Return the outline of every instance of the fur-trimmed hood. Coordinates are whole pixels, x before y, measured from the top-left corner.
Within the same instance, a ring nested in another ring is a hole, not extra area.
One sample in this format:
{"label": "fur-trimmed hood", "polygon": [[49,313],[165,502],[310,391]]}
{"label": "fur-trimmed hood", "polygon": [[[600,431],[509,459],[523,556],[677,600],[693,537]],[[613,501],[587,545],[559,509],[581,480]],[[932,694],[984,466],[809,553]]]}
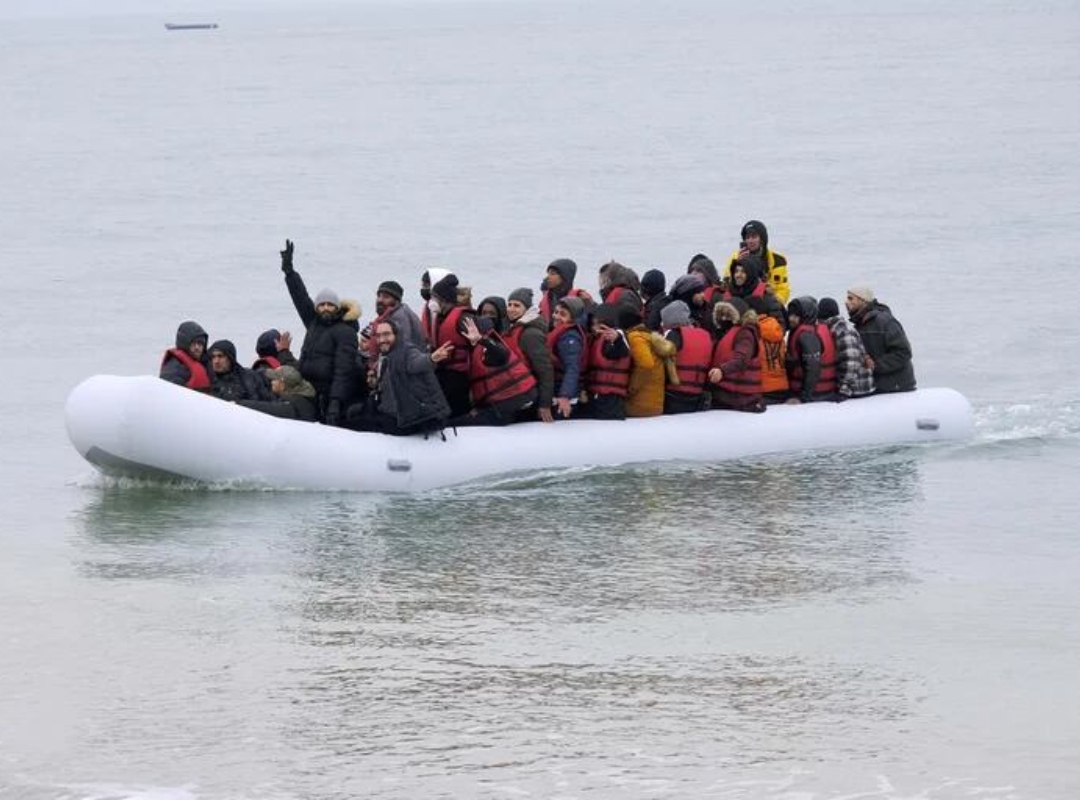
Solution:
{"label": "fur-trimmed hood", "polygon": [[718,303],[713,307],[713,322],[719,329],[725,321],[732,324],[757,325],[759,320],[758,315],[754,309],[750,308],[741,300],[735,299]]}

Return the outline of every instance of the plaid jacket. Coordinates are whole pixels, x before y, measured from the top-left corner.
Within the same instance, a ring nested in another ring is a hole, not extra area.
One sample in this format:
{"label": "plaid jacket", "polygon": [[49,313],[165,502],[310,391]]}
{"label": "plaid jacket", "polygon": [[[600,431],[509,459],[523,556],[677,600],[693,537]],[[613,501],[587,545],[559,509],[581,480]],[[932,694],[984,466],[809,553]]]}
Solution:
{"label": "plaid jacket", "polygon": [[873,373],[866,365],[867,354],[860,335],[843,317],[837,316],[825,321],[834,339],[836,352],[838,393],[845,397],[859,397],[873,394],[875,389]]}

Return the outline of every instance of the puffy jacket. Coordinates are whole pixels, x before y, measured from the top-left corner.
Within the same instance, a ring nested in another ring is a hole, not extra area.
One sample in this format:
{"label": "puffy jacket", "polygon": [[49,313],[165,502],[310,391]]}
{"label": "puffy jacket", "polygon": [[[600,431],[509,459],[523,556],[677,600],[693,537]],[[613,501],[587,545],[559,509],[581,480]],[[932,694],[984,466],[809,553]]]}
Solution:
{"label": "puffy jacket", "polygon": [[358,388],[361,375],[358,366],[358,337],[360,309],[352,300],[342,300],[337,316],[327,320],[319,317],[299,273],[294,270],[285,274],[286,284],[295,307],[306,330],[299,361],[299,368],[303,377],[311,382],[321,397],[347,404]]}
{"label": "puffy jacket", "polygon": [[662,415],[664,406],[664,394],[667,372],[665,360],[675,356],[676,348],[674,343],[663,338],[660,334],[649,331],[643,324],[626,332],[631,353],[632,363],[630,382],[626,404],[626,417],[645,417]]}
{"label": "puffy jacket", "polygon": [[893,316],[888,306],[874,300],[851,318],[860,335],[867,352],[874,361],[874,379],[877,394],[915,390],[916,382],[913,366],[911,345],[901,324]]}

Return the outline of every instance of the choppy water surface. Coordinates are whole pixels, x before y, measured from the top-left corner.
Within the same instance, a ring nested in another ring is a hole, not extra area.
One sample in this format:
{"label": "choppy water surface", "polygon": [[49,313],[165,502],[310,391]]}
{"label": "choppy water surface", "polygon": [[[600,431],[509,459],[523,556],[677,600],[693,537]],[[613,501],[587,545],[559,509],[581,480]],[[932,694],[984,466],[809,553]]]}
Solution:
{"label": "choppy water surface", "polygon": [[[232,11],[213,34],[165,35],[157,17],[11,22],[0,39],[0,94],[9,135],[0,138],[0,236],[7,266],[5,374],[19,385],[0,395],[4,432],[0,540],[0,797],[167,800],[462,797],[971,798],[1010,800],[1073,799],[1080,784],[1080,718],[1074,711],[1080,656],[1080,567],[1076,539],[1080,422],[1068,256],[1080,250],[1080,161],[1075,146],[1080,18],[1069,4],[889,7],[683,5],[451,4]],[[923,385],[953,385],[974,400],[978,423],[973,443],[779,458],[723,465],[553,472],[497,480],[414,497],[214,490],[103,482],[75,455],[62,431],[62,399],[82,376],[152,371],[178,320],[190,316],[242,346],[269,324],[296,328],[275,262],[279,239],[297,238],[308,283],[364,298],[388,275],[411,287],[419,264],[455,265],[482,295],[535,283],[551,257],[575,255],[586,287],[611,255],[676,276],[696,250],[722,256],[748,216],[764,218],[791,259],[796,290],[838,296],[856,279],[873,284],[908,327]]]}

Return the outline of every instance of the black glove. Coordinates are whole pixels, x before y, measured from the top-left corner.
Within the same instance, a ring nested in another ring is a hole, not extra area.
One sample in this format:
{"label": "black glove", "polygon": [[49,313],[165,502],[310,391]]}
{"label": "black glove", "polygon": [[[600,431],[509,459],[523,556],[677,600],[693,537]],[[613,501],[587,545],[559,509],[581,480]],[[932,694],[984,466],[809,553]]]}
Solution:
{"label": "black glove", "polygon": [[286,242],[285,249],[280,251],[281,259],[281,269],[283,273],[288,274],[293,271],[293,265],[292,260],[294,249],[293,241],[287,239]]}
{"label": "black glove", "polygon": [[335,399],[330,400],[328,405],[325,419],[325,423],[330,426],[337,427],[340,423],[340,401]]}

